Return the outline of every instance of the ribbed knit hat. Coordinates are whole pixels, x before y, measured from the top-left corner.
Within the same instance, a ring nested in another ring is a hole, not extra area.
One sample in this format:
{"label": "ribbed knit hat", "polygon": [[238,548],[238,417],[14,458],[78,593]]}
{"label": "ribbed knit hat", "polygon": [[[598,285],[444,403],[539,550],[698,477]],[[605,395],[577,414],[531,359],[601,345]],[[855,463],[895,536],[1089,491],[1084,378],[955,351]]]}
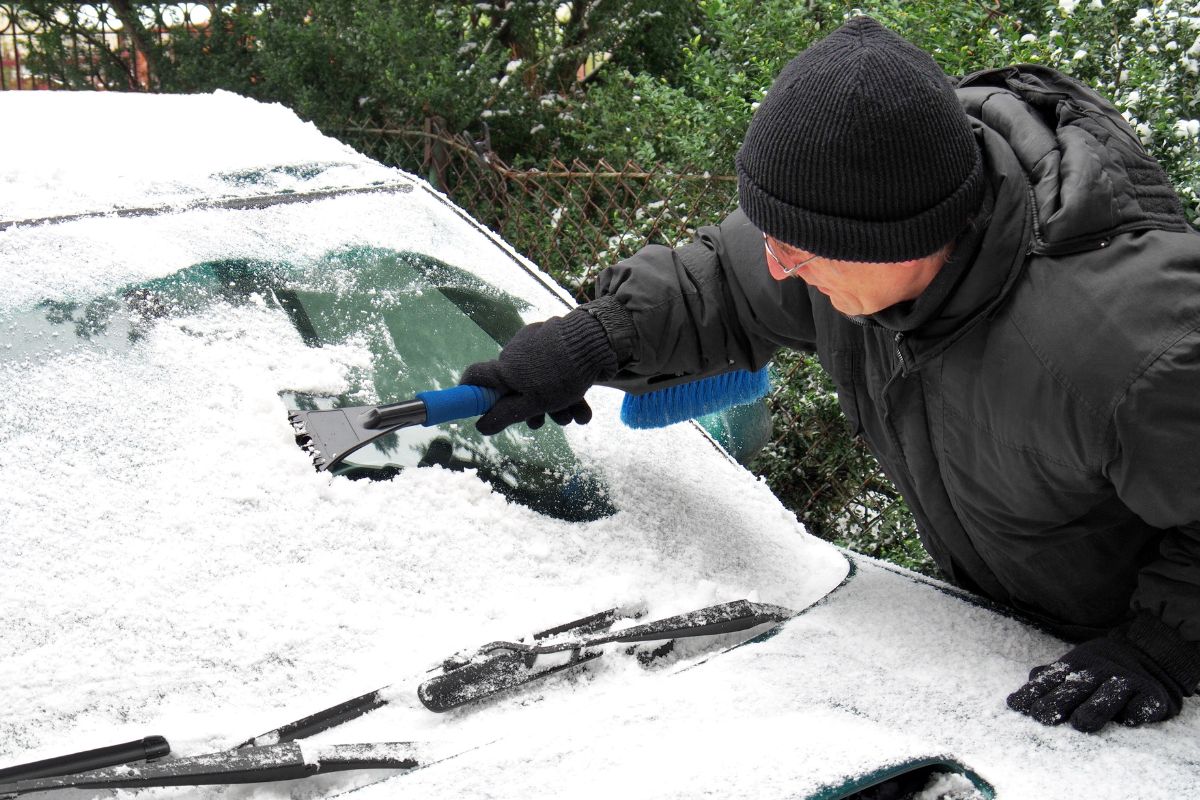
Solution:
{"label": "ribbed knit hat", "polygon": [[929,55],[867,16],[855,17],[793,59],[777,77],[754,116],[736,160],[740,205],[752,222],[769,235],[804,250],[831,259],[874,262],[904,261],[929,255],[956,237],[981,202],[983,184],[981,155],[967,119],[946,76]]}

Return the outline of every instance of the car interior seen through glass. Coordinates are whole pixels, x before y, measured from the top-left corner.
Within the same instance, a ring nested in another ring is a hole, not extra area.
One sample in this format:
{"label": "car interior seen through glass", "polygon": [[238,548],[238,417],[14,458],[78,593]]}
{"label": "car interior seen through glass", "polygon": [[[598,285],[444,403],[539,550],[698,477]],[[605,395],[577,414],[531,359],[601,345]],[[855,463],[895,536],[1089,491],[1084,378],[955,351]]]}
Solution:
{"label": "car interior seen through glass", "polygon": [[[234,305],[259,304],[283,312],[309,347],[350,344],[370,350],[370,368],[351,369],[349,390],[334,397],[280,391],[287,408],[308,410],[400,401],[424,390],[454,386],[463,365],[495,357],[502,345],[524,324],[520,312],[527,304],[462,270],[422,254],[359,246],[330,252],[310,264],[296,264],[234,259],[200,263],[170,275],[82,302],[48,300],[12,316],[8,346],[0,351],[0,360],[13,361],[91,347],[112,351],[133,349],[160,319],[184,320],[219,303]],[[494,437],[480,436],[469,420],[435,426],[403,428],[352,454],[334,473],[351,478],[388,479],[404,468],[436,465],[453,470],[471,469],[499,493],[537,512],[570,521],[591,521],[614,513],[604,482],[579,464],[560,427],[549,423],[537,431],[517,425]]]}

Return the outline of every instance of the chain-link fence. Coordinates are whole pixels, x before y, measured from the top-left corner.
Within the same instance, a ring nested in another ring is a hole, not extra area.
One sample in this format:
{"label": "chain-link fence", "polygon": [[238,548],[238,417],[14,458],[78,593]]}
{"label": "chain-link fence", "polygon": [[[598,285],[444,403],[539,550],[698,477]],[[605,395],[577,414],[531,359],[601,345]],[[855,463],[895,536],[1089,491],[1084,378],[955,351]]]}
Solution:
{"label": "chain-link fence", "polygon": [[851,436],[832,384],[812,355],[782,351],[775,356],[773,388],[767,399],[772,414],[773,436],[750,467],[766,480],[774,492],[815,534],[873,556],[883,558],[927,574],[937,574],[934,565],[916,537],[914,520],[902,498],[881,470],[878,463],[862,441]]}
{"label": "chain-link fence", "polygon": [[212,16],[208,4],[187,2],[152,4],[115,0],[105,3],[0,3],[0,90],[23,89],[107,89],[145,91],[154,89],[159,59],[172,35],[196,36],[203,32]]}
{"label": "chain-link fence", "polygon": [[617,167],[602,159],[592,164],[552,160],[540,167],[522,169],[512,168],[491,151],[487,141],[444,132],[432,119],[419,126],[377,127],[351,123],[336,134],[371,157],[420,175],[570,288],[580,301],[587,299],[598,272],[652,241],[672,246],[694,235],[695,226],[716,222],[736,205],[736,178],[656,165],[645,167],[629,161]]}

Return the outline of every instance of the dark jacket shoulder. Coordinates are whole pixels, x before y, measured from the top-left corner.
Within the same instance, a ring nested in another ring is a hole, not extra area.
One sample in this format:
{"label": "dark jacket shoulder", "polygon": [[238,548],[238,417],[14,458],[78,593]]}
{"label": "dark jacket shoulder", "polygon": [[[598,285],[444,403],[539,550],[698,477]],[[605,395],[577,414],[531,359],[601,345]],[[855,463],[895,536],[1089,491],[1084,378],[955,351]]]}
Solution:
{"label": "dark jacket shoulder", "polygon": [[957,92],[966,113],[1001,134],[1011,147],[1031,181],[1035,204],[1035,252],[1051,254],[1090,249],[1114,236],[1132,231],[1154,229],[1186,232],[1189,228],[1179,199],[1162,167],[1146,152],[1134,131],[1111,103],[1084,84],[1050,68],[1033,64],[977,72],[961,80]]}
{"label": "dark jacket shoulder", "polygon": [[1131,381],[1168,343],[1200,325],[1200,236],[1188,225],[1181,204],[1165,172],[1145,150],[1119,112],[1107,100],[1077,81],[1045,66],[1022,65],[968,75],[959,85],[958,94],[968,114],[1001,136],[1021,166],[1027,178],[1033,233],[1022,279],[1016,283],[1005,313],[1067,390],[1103,417]]}

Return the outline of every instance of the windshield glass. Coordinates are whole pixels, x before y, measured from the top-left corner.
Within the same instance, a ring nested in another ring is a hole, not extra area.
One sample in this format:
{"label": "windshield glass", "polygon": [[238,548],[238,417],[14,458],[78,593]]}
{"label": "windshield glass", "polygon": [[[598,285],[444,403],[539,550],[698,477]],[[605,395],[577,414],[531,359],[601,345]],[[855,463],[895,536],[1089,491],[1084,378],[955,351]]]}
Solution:
{"label": "windshield glass", "polygon": [[[470,422],[408,430],[347,466],[347,476],[319,472],[297,442],[288,408],[407,400],[414,391],[451,387],[471,360],[493,357],[517,325],[563,314],[575,305],[571,294],[424,181],[370,162],[280,107],[238,97],[72,92],[0,92],[10,143],[0,199],[0,528],[5,538],[0,554],[0,765],[29,762],[174,729],[173,754],[185,757],[220,751],[264,730],[388,683],[411,694],[429,666],[464,648],[620,608],[656,620],[739,599],[802,610],[845,579],[848,562],[835,548],[808,535],[772,494],[690,423],[636,431],[620,423],[621,391],[599,385],[587,394],[596,416],[589,424],[515,429],[483,441]],[[479,715],[430,715],[405,703],[392,708],[422,713],[416,728],[378,709],[365,717],[381,734],[350,727],[328,731],[348,742],[436,739],[444,724],[486,737],[523,707],[557,712],[560,693],[601,705],[635,678],[623,668],[596,672],[502,700]],[[79,120],[98,130],[136,129],[137,137],[109,137],[107,149],[77,147]],[[697,662],[716,644],[677,646],[659,662],[671,672]],[[562,235],[557,213],[539,221],[546,236]],[[354,788],[322,780],[318,794]],[[290,783],[263,792],[280,798],[296,790]]]}
{"label": "windshield glass", "polygon": [[[288,409],[320,409],[401,401],[425,390],[453,386],[465,365],[495,357],[504,343],[524,324],[521,312],[528,304],[447,263],[420,253],[365,246],[342,248],[296,263],[233,259],[206,262],[84,301],[47,300],[6,313],[7,343],[0,351],[0,364],[11,370],[93,348],[110,353],[135,350],[155,325],[165,320],[184,325],[219,306],[247,308],[284,318],[310,349],[346,345],[370,354],[347,370],[344,390],[332,395],[283,386],[280,395]],[[534,432],[521,424],[491,438],[479,435],[470,420],[428,427],[416,426],[395,432],[357,451],[334,471],[351,478],[389,478],[406,468],[436,465],[455,470],[471,469],[498,492],[541,513],[571,521],[595,520],[614,513],[602,480],[578,464],[559,426],[547,425]]]}

